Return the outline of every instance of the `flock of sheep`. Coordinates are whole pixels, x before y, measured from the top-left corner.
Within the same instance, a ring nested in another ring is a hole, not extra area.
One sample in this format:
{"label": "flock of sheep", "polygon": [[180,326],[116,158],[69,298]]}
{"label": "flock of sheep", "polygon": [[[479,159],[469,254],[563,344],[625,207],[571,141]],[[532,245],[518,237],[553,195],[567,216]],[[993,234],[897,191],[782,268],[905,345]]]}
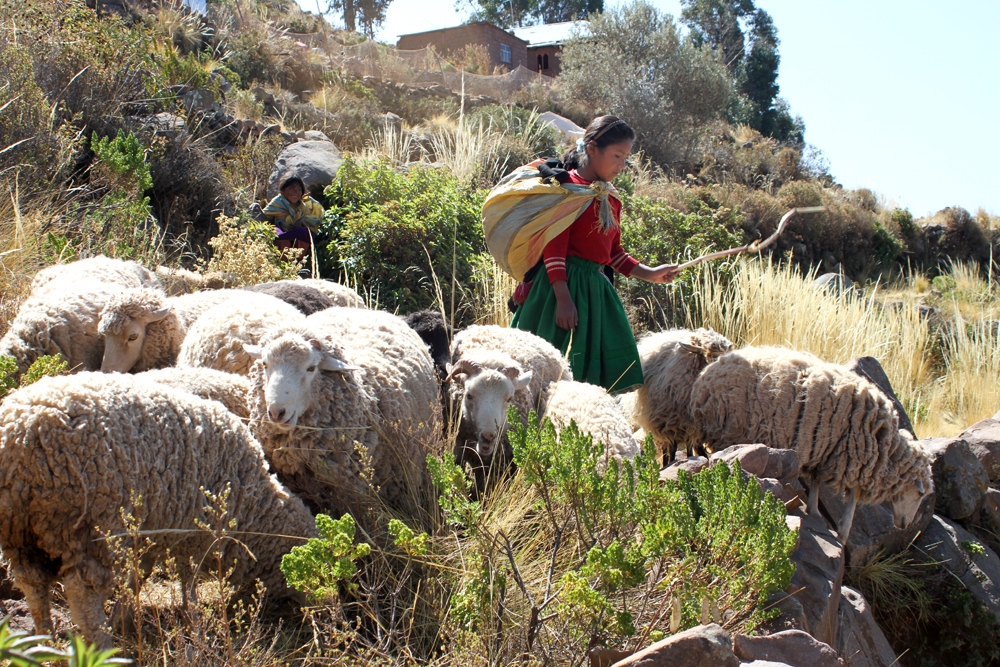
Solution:
{"label": "flock of sheep", "polygon": [[[245,594],[259,578],[271,598],[294,597],[279,571],[280,557],[301,540],[315,535],[312,511],[346,510],[371,501],[373,489],[380,501],[408,512],[427,484],[426,457],[453,431],[455,460],[472,470],[476,496],[513,465],[505,430],[509,405],[525,423],[532,409],[561,428],[572,422],[605,446],[605,457],[632,459],[640,450],[642,430],[651,435],[667,461],[681,447],[763,443],[798,450],[813,512],[820,483],[849,497],[840,533],[848,533],[855,503],[893,502],[898,525],[909,523],[931,483],[927,459],[898,424],[891,402],[866,380],[811,356],[777,348],[733,350],[730,342],[715,332],[679,330],[651,334],[639,342],[646,383],[639,391],[615,399],[600,387],[572,381],[568,363],[552,345],[527,332],[493,326],[471,326],[451,336],[439,314],[426,312],[404,317],[367,309],[354,291],[330,281],[284,281],[247,288],[189,291],[175,273],[168,282],[135,263],[98,257],[41,270],[0,344],[0,354],[14,357],[22,373],[41,355],[62,355],[73,374],[45,379],[8,395],[0,405],[0,552],[17,587],[25,594],[37,631],[51,630],[49,601],[54,582],[62,580],[73,620],[88,639],[107,645],[105,603],[113,589],[113,556],[103,535],[123,532],[121,511],[142,496],[141,527],[152,534],[155,548],[146,558],[149,568],[169,550],[180,564],[199,563],[215,538],[196,524],[208,520],[205,492],[228,490],[227,509],[240,538],[226,545],[224,561],[234,567],[232,585]],[[180,568],[185,596],[194,593],[194,572]],[[454,413],[457,429],[445,428]]]}

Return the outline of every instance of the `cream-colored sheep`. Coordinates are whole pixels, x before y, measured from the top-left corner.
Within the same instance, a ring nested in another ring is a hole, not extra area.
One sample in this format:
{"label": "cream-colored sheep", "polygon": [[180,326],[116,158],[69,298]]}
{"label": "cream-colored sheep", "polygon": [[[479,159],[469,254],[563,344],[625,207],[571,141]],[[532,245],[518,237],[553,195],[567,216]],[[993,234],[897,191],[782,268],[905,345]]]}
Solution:
{"label": "cream-colored sheep", "polygon": [[581,433],[590,435],[594,441],[602,443],[605,449],[604,459],[611,458],[631,460],[641,452],[641,443],[636,440],[618,402],[601,386],[568,380],[551,383],[543,392],[542,399],[543,408],[542,419],[549,419],[558,430],[564,429],[574,422]]}
{"label": "cream-colored sheep", "polygon": [[198,273],[179,268],[166,267],[161,265],[156,267],[155,274],[167,295],[174,296],[193,293],[200,291],[237,287],[240,283],[236,276],[232,274],[215,271],[203,273]]}
{"label": "cream-colored sheep", "polygon": [[319,290],[328,296],[336,306],[358,308],[363,309],[367,307],[363,299],[356,291],[349,287],[333,281],[316,279],[302,279],[298,280],[280,281],[304,285]]}
{"label": "cream-colored sheep", "polygon": [[246,376],[205,368],[165,368],[146,371],[135,375],[137,379],[160,384],[190,393],[201,398],[220,402],[231,412],[244,421],[249,419],[248,395],[251,384]]}
{"label": "cream-colored sheep", "polygon": [[99,256],[62,264],[53,265],[40,270],[32,279],[32,295],[39,295],[52,290],[62,291],[64,286],[72,287],[75,282],[92,280],[117,285],[126,288],[147,288],[162,289],[159,281],[154,274],[134,261],[128,261],[110,258],[103,256]]}
{"label": "cream-colored sheep", "polygon": [[204,367],[244,375],[248,375],[253,359],[245,350],[243,346],[258,344],[269,330],[305,321],[305,316],[294,307],[270,295],[238,290],[222,303],[202,314],[189,328],[179,351],[177,363],[178,367]]}
{"label": "cream-colored sheep", "polygon": [[[292,596],[279,569],[281,557],[302,538],[316,534],[311,513],[270,474],[262,449],[244,424],[220,404],[129,375],[90,373],[45,379],[9,395],[0,406],[0,545],[16,586],[25,593],[37,632],[52,631],[49,609],[51,588],[61,579],[73,620],[88,639],[106,645],[104,604],[114,586],[114,556],[102,534],[123,534],[122,508],[132,509],[153,543],[144,558],[152,564],[170,553],[179,563],[214,564],[211,549],[221,546],[223,566],[232,570],[228,580],[241,595],[252,590],[256,578],[262,581],[271,597]],[[234,540],[216,543],[213,533],[199,528],[197,522],[210,523],[204,489],[218,494],[228,487],[227,518],[235,521]],[[195,573],[180,567],[185,592]],[[133,508],[133,493],[142,499],[142,508]]]}
{"label": "cream-colored sheep", "polygon": [[203,291],[169,298],[160,290],[144,288],[126,290],[110,299],[101,312],[98,332],[104,339],[104,354],[101,366],[102,372],[141,372],[146,370],[171,366],[176,363],[179,351],[188,329],[200,315],[229,299],[237,291],[224,289]]}
{"label": "cream-colored sheep", "polygon": [[689,410],[691,390],[695,380],[705,367],[732,348],[732,343],[722,335],[707,329],[688,330],[680,329],[647,334],[637,342],[645,384],[634,393],[623,396],[620,403],[634,429],[642,429],[652,436],[664,463],[672,461],[679,448],[684,447],[690,456],[692,448],[702,444],[698,439],[701,432],[691,420]]}
{"label": "cream-colored sheep", "polygon": [[856,503],[872,504],[891,501],[897,526],[903,528],[911,522],[926,492],[933,487],[927,455],[898,429],[898,420],[893,405],[874,384],[839,365],[827,363],[810,354],[777,347],[745,348],[727,353],[703,371],[692,387],[690,401],[691,418],[700,426],[708,443],[718,449],[745,443],[764,443],[773,448],[796,449],[803,475],[809,482],[809,512],[818,511],[818,484],[825,484],[836,493],[847,494],[848,508],[840,523],[841,538],[847,540]]}

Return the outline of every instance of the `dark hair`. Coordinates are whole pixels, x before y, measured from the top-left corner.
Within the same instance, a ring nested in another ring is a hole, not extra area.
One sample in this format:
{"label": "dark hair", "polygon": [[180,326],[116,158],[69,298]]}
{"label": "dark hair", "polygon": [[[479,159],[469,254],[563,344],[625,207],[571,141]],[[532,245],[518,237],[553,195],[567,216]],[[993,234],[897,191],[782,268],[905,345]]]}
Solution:
{"label": "dark hair", "polygon": [[586,146],[592,144],[601,150],[609,145],[627,141],[635,141],[635,132],[625,121],[614,115],[605,115],[593,119],[586,130],[583,139],[584,150],[581,151],[575,146],[562,155],[562,161],[567,169],[577,169],[585,165],[587,161]]}
{"label": "dark hair", "polygon": [[296,176],[292,176],[283,181],[280,186],[279,191],[283,191],[287,188],[293,185],[298,185],[304,195],[308,192],[303,181],[300,177]]}

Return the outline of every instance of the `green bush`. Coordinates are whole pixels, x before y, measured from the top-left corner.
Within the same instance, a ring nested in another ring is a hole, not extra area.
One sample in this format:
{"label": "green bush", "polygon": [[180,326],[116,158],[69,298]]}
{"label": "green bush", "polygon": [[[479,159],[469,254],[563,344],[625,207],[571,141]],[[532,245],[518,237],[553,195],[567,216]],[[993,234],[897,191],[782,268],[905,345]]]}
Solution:
{"label": "green bush", "polygon": [[145,150],[135,135],[119,130],[115,138],[100,137],[94,132],[91,141],[91,148],[99,160],[108,166],[111,172],[118,176],[122,176],[131,179],[140,192],[150,189],[153,185],[149,166],[145,160]]}
{"label": "green bush", "polygon": [[355,561],[372,553],[370,545],[364,542],[355,544],[356,525],[352,516],[346,514],[338,521],[325,514],[317,514],[316,527],[321,537],[309,539],[305,545],[297,546],[282,558],[281,569],[290,587],[305,593],[314,601],[320,603],[336,599],[340,585],[350,585],[357,570]]}
{"label": "green bush", "polygon": [[46,376],[55,376],[63,374],[67,368],[67,363],[61,356],[45,355],[35,360],[24,374],[18,379],[17,362],[12,356],[0,356],[0,399],[15,388],[27,386]]}
{"label": "green bush", "polygon": [[319,235],[327,254],[323,269],[326,277],[334,277],[343,271],[377,295],[381,306],[391,311],[409,312],[430,307],[437,302],[435,277],[445,303],[450,303],[454,286],[457,304],[472,275],[472,258],[485,250],[480,217],[483,194],[464,186],[446,170],[428,166],[414,166],[403,172],[396,172],[387,161],[366,162],[348,158],[342,164],[334,182],[324,190],[329,206]]}

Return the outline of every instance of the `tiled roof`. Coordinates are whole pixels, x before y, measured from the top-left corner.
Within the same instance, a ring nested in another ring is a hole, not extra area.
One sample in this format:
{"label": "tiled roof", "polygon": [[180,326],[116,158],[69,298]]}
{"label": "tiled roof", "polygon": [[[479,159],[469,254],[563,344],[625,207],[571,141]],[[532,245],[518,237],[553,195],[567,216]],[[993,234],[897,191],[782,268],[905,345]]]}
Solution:
{"label": "tiled roof", "polygon": [[570,21],[558,23],[545,24],[515,28],[512,31],[517,37],[529,43],[530,47],[561,45],[576,35],[585,35],[589,33],[589,25],[587,21]]}

